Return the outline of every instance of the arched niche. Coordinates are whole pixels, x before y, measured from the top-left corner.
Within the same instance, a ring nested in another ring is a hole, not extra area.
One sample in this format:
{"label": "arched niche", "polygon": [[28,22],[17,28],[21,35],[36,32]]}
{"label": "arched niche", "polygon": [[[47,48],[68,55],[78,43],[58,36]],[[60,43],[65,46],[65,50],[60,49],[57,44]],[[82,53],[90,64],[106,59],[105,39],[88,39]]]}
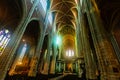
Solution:
{"label": "arched niche", "polygon": [[29,51],[30,51],[29,54],[30,59],[35,53],[36,47],[37,49],[38,42],[40,35],[40,26],[39,21],[35,20],[31,20],[33,21],[29,22],[29,24],[28,24],[26,29],[21,40],[21,42],[24,42],[28,44],[30,48]]}
{"label": "arched niche", "polygon": [[38,41],[40,36],[40,26],[39,21],[35,20],[33,20],[29,22],[25,31],[20,42],[15,54],[14,62],[13,63],[9,73],[10,75],[14,75],[14,73],[17,74],[28,74],[28,73],[31,63],[30,63],[33,56],[35,55],[37,46],[38,45]]}

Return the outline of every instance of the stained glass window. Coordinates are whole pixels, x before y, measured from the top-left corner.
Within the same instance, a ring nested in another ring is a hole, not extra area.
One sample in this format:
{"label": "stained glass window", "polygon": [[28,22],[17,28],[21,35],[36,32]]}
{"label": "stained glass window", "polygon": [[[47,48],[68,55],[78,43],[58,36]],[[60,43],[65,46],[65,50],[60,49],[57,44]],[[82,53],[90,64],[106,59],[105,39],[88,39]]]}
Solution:
{"label": "stained glass window", "polygon": [[53,21],[53,18],[52,13],[49,13],[48,19],[50,23],[51,25]]}
{"label": "stained glass window", "polygon": [[47,6],[47,0],[40,0],[40,2],[45,12],[46,12]]}
{"label": "stained glass window", "polygon": [[66,52],[66,56],[70,57],[74,56],[74,51],[72,50],[67,50]]}
{"label": "stained glass window", "polygon": [[4,29],[0,31],[0,54],[1,56],[8,43],[10,39],[10,34],[9,30],[5,29]]}
{"label": "stained glass window", "polygon": [[19,63],[22,63],[22,60],[26,52],[27,48],[27,44],[25,43],[22,48],[21,52],[20,53],[19,59]]}

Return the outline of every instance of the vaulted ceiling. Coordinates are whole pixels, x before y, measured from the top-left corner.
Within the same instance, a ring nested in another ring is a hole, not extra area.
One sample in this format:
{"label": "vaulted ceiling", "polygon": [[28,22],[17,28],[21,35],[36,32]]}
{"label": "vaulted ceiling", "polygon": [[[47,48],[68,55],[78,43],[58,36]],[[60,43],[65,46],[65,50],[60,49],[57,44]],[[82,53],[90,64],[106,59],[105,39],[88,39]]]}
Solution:
{"label": "vaulted ceiling", "polygon": [[101,17],[105,26],[106,30],[111,31],[118,27],[119,26],[120,28],[120,21],[119,23],[120,19],[120,0],[96,0],[96,2],[100,11]]}
{"label": "vaulted ceiling", "polygon": [[51,9],[53,13],[54,11],[56,15],[55,14],[55,19],[57,30],[60,34],[61,35],[62,35],[63,42],[64,46],[68,48],[69,45],[69,48],[73,48],[73,47],[75,43],[74,44],[75,38],[75,31],[76,25],[77,11],[76,4],[75,0],[52,0],[51,4],[52,3]]}
{"label": "vaulted ceiling", "polygon": [[[75,38],[76,21],[76,20],[78,13],[76,6],[77,2],[75,2],[80,0],[50,0],[51,2],[51,8],[52,12],[55,12],[55,19],[57,30],[63,37],[63,44],[67,47],[71,45],[73,47],[75,41],[74,37]],[[117,36],[120,31],[120,0],[95,0],[97,4],[100,11],[101,18],[102,18],[104,26],[105,26],[106,30],[110,31],[114,31],[114,32]],[[22,2],[18,0],[19,1],[13,0],[1,0],[0,3],[0,25],[4,26],[9,25],[10,25],[14,28],[11,29],[15,29],[18,23],[21,19],[23,11],[21,10],[25,7],[22,6]]]}
{"label": "vaulted ceiling", "polygon": [[17,0],[0,0],[0,27],[2,27],[3,29],[3,27],[12,30],[10,31],[14,30],[19,23],[23,15],[23,11],[22,8],[23,8],[21,0],[15,1]]}
{"label": "vaulted ceiling", "polygon": [[55,15],[56,19],[57,28],[58,28],[62,27],[67,26],[75,27],[74,23],[75,25],[75,21],[77,14],[76,4],[75,0],[52,0],[52,11],[56,13],[56,17]]}
{"label": "vaulted ceiling", "polygon": [[[70,42],[73,43],[75,42],[71,39],[69,39],[74,37],[69,37],[71,36],[74,36],[75,35],[76,23],[76,19],[78,14],[77,10],[76,5],[77,2],[75,2],[80,0],[51,0],[52,6],[51,5],[52,11],[56,13],[55,18],[57,30],[59,31],[61,35],[65,36],[67,36],[63,38],[67,41],[64,41],[65,44],[68,41],[72,41],[74,42]],[[110,32],[114,30],[115,33],[118,28],[119,28],[120,24],[119,22],[120,20],[120,0],[95,0],[99,9],[101,17],[103,21],[104,26],[107,31]],[[67,35],[71,35],[68,37]],[[65,39],[66,38],[68,39]]]}

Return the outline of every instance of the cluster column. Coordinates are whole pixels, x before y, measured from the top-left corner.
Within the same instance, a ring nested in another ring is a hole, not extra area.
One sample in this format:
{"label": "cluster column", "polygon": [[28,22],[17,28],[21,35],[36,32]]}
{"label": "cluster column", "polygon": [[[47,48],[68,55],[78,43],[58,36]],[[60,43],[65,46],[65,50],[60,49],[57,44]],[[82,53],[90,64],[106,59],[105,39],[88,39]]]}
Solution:
{"label": "cluster column", "polygon": [[[90,29],[94,44],[95,48],[97,55],[96,53],[98,60],[99,66],[101,78],[101,80],[111,80],[115,79],[113,80],[118,80],[119,78],[118,74],[119,75],[120,74],[119,69],[120,66],[115,56],[115,54],[112,46],[110,42],[107,37],[105,30],[102,24],[102,22],[100,18],[99,11],[94,0],[85,0],[86,5],[85,6],[89,24],[90,25]],[[115,70],[114,69],[119,71],[117,73],[113,71]]]}
{"label": "cluster column", "polygon": [[43,74],[48,74],[50,69],[50,59],[52,55],[52,40],[51,42],[52,38],[52,36],[49,32],[48,37],[48,46],[47,51],[46,58],[44,66]]}
{"label": "cluster column", "polygon": [[92,54],[89,42],[89,38],[87,28],[85,24],[85,19],[84,18],[82,4],[81,6],[80,2],[79,0],[78,11],[78,27],[77,25],[78,28],[79,36],[78,40],[82,40],[80,41],[81,43],[80,47],[81,46],[80,48],[78,47],[80,49],[81,49],[80,53],[78,53],[82,55],[79,55],[80,59],[79,57],[80,63],[78,60],[78,64],[80,64],[80,69],[82,70],[82,74],[86,74],[86,78],[89,79],[96,79],[95,72],[95,68],[94,67],[95,65],[92,59]]}

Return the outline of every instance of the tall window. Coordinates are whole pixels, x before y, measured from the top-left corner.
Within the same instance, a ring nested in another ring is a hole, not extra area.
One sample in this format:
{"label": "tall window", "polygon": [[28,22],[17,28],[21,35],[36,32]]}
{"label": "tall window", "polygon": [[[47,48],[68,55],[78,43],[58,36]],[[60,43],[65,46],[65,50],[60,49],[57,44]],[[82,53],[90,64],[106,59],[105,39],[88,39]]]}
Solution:
{"label": "tall window", "polygon": [[4,29],[0,31],[0,54],[1,56],[8,43],[10,39],[10,34],[9,30],[5,29]]}
{"label": "tall window", "polygon": [[53,21],[53,17],[51,12],[50,11],[48,18],[48,19],[50,23],[51,25]]}
{"label": "tall window", "polygon": [[67,50],[66,52],[66,56],[71,57],[75,56],[74,55],[74,51],[72,50]]}
{"label": "tall window", "polygon": [[[46,13],[47,9],[49,9],[50,5],[50,0],[40,0],[40,2],[42,6],[44,11],[45,11]],[[50,24],[52,24],[53,19],[52,21],[53,17],[51,11],[48,16],[48,21],[49,19]]]}
{"label": "tall window", "polygon": [[27,43],[23,44],[22,49],[20,51],[20,55],[18,60],[19,64],[22,64],[22,61],[25,54],[27,50],[27,44],[25,44]]}
{"label": "tall window", "polygon": [[40,2],[45,12],[46,12],[47,6],[47,0],[40,0]]}

